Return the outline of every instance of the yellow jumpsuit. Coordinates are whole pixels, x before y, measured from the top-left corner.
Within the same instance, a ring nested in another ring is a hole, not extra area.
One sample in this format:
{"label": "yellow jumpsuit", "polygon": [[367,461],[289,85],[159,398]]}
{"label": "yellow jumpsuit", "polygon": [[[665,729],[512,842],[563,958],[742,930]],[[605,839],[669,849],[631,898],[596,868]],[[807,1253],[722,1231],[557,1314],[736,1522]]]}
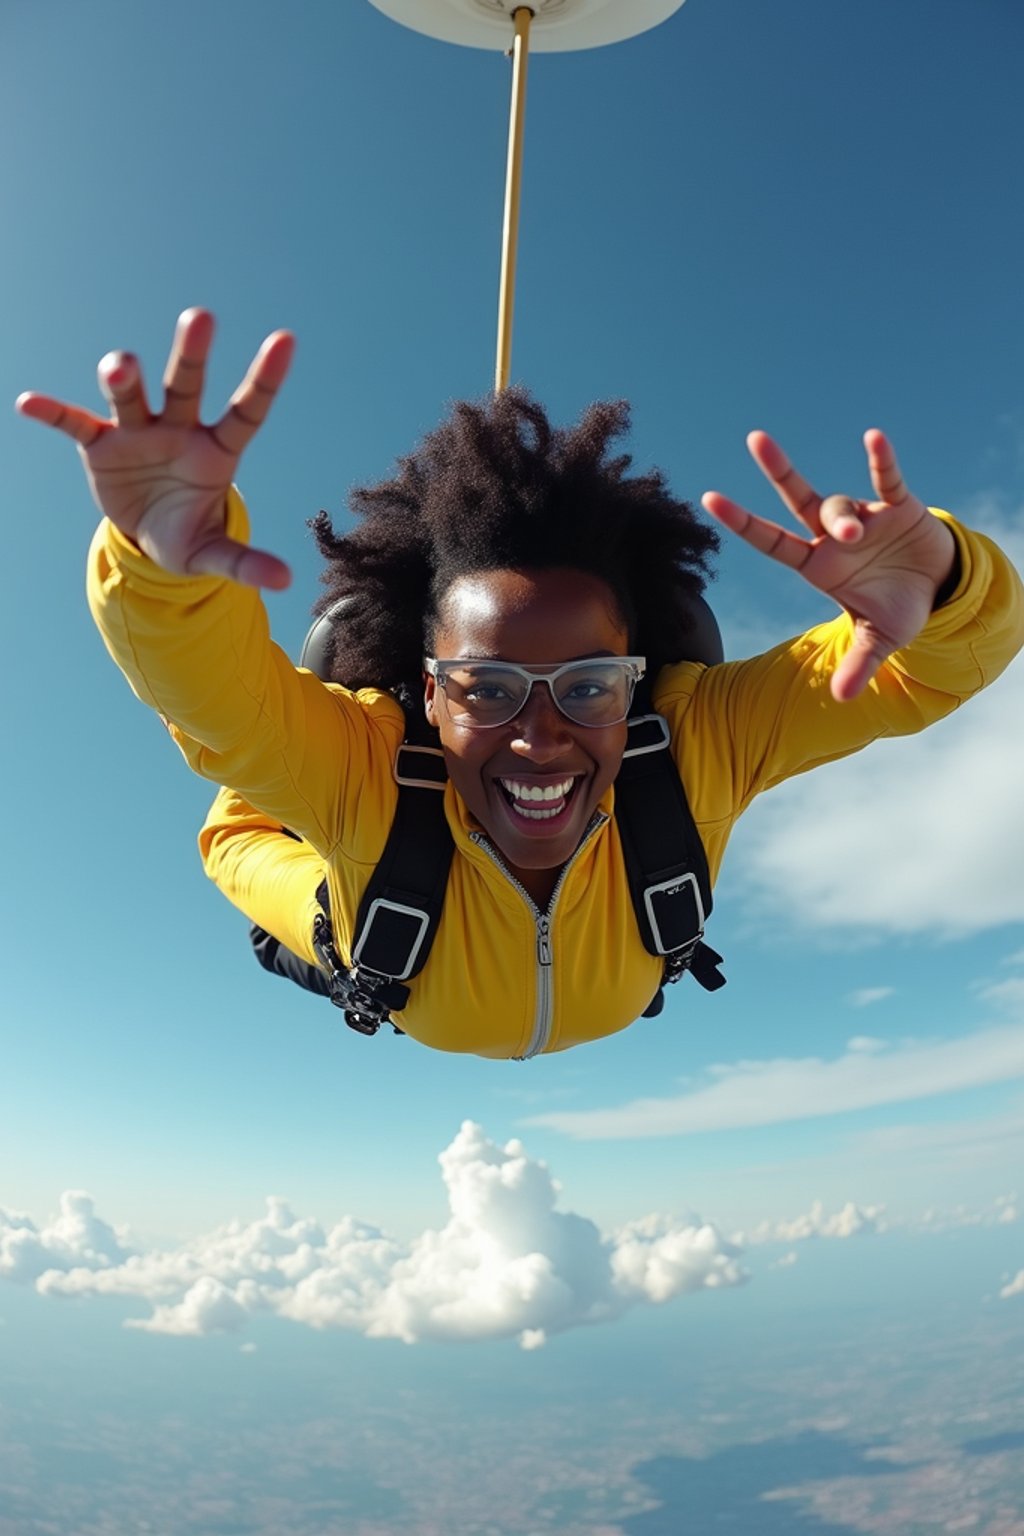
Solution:
{"label": "yellow jumpsuit", "polygon": [[[347,960],[360,897],[385,844],[397,800],[392,764],[403,733],[403,711],[387,693],[336,688],[297,668],[272,641],[258,593],[215,577],[179,577],[159,569],[106,521],[92,543],[89,601],[108,648],[138,696],[163,715],[192,769],[226,788],[219,792],[199,840],[207,873],[249,917],[310,962],[316,888],[326,872],[337,947]],[[943,717],[998,676],[1024,643],[1024,590],[1011,565],[991,542],[947,519],[958,542],[962,570],[958,587],[910,647],[893,655],[861,697],[840,705],[830,696],[829,679],[850,640],[851,624],[845,614],[757,657],[707,668],[689,662],[665,668],[658,678],[653,699],[669,725],[673,751],[715,880],[733,824],[757,794],[794,775],[857,750],[877,739],[915,732]],[[506,1059],[559,1050],[621,1030],[640,1015],[660,984],[661,962],[644,950],[635,922],[609,789],[546,914],[541,914],[513,881],[449,783],[444,806],[456,848],[442,918],[429,958],[396,1022],[410,1037],[439,1049]],[[232,493],[227,530],[236,538],[248,535],[244,506]],[[284,825],[305,841],[270,835]]]}

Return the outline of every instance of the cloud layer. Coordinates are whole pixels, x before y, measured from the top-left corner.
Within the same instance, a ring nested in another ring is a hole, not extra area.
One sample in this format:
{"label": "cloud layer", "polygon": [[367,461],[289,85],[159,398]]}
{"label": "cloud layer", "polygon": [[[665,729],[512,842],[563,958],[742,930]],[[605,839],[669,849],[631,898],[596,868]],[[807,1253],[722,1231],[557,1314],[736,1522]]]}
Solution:
{"label": "cloud layer", "polygon": [[531,1117],[525,1123],[554,1129],[578,1139],[633,1139],[681,1135],[782,1123],[897,1103],[1024,1077],[1024,1028],[1002,1025],[958,1038],[935,1041],[910,1041],[894,1045],[860,1036],[850,1041],[844,1054],[831,1060],[816,1057],[746,1060],[710,1067],[706,1084],[673,1097],[641,1099],[606,1109],[549,1112]]}
{"label": "cloud layer", "polygon": [[130,1257],[117,1231],[96,1215],[92,1198],[85,1191],[67,1191],[61,1196],[59,1215],[48,1224],[38,1229],[27,1215],[0,1209],[0,1276],[18,1281],[33,1281],[45,1272],[66,1272],[80,1267],[92,1270],[118,1265]]}
{"label": "cloud layer", "polygon": [[[733,1240],[741,1249],[766,1244],[786,1244],[819,1239],[844,1239],[903,1231],[922,1235],[937,1234],[965,1228],[988,1228],[1015,1224],[1021,1218],[1020,1204],[1015,1193],[997,1196],[989,1205],[976,1209],[961,1205],[945,1210],[932,1207],[917,1217],[888,1217],[884,1205],[862,1205],[850,1200],[833,1212],[827,1212],[822,1201],[816,1199],[808,1210],[795,1217],[763,1221],[750,1231],[734,1233]],[[795,1252],[786,1262],[797,1261]],[[773,1268],[783,1264],[780,1259]]]}
{"label": "cloud layer", "polygon": [[763,1222],[749,1234],[737,1237],[736,1241],[746,1244],[777,1243],[789,1243],[817,1238],[842,1239],[880,1233],[886,1230],[883,1206],[861,1206],[850,1200],[836,1212],[827,1214],[821,1201],[814,1201],[810,1210],[794,1218]]}
{"label": "cloud layer", "polygon": [[247,1225],[236,1221],[176,1249],[130,1252],[84,1194],[65,1195],[60,1218],[40,1229],[26,1216],[0,1210],[0,1276],[34,1282],[38,1291],[51,1296],[113,1295],[144,1300],[153,1308],[149,1317],[131,1319],[126,1326],[167,1334],[198,1335],[238,1331],[253,1314],[275,1314],[313,1327],[348,1329],[372,1337],[406,1341],[487,1339],[517,1336],[522,1348],[537,1348],[552,1333],[613,1320],[635,1305],[662,1303],[687,1292],[739,1285],[745,1280],[737,1249],[708,1224],[650,1215],[631,1221],[609,1236],[583,1215],[557,1209],[559,1188],[544,1164],[529,1157],[518,1140],[499,1147],[468,1120],[439,1158],[450,1206],[446,1225],[404,1244],[348,1216],[327,1231],[314,1219],[297,1217],[282,1199],[268,1198],[265,1215]]}

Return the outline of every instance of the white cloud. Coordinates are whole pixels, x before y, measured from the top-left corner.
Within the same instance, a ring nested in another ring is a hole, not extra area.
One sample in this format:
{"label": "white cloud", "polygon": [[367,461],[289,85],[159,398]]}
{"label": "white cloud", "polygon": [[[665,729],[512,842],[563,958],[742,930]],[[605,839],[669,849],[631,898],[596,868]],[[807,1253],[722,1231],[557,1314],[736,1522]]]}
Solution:
{"label": "white cloud", "polygon": [[939,1233],[964,1228],[989,1228],[996,1225],[1008,1225],[1017,1222],[1020,1214],[1016,1194],[998,1196],[989,1206],[976,1208],[960,1205],[948,1210],[931,1208],[915,1221],[904,1223],[914,1230],[925,1233]]}
{"label": "white cloud", "polygon": [[999,1007],[1008,1008],[1024,1017],[1024,976],[1014,976],[988,986],[979,994],[986,1000],[996,1003]]}
{"label": "white cloud", "polygon": [[178,1304],[157,1305],[149,1319],[130,1319],[126,1326],[150,1332],[186,1336],[201,1336],[216,1333],[236,1332],[243,1328],[249,1316],[247,1306],[222,1282],[205,1274],[192,1285]]}
{"label": "white cloud", "polygon": [[884,1000],[894,995],[895,990],[892,986],[862,987],[847,995],[846,1001],[852,1006],[862,1008]]}
{"label": "white cloud", "polygon": [[1001,1225],[1012,1224],[1020,1219],[1020,1209],[1016,1194],[998,1197],[996,1201],[996,1222]]}
{"label": "white cloud", "polygon": [[789,1220],[765,1221],[740,1240],[751,1245],[776,1242],[794,1242],[817,1238],[843,1239],[882,1232],[886,1229],[882,1206],[860,1206],[850,1200],[832,1215],[826,1215],[822,1201],[815,1201],[809,1211]]}
{"label": "white cloud", "polygon": [[[734,1233],[733,1240],[740,1248],[779,1243],[795,1243],[819,1239],[842,1239],[900,1231],[929,1235],[967,1228],[979,1229],[1016,1223],[1020,1215],[1016,1194],[997,1196],[989,1205],[977,1208],[961,1205],[945,1210],[931,1208],[916,1216],[887,1217],[884,1205],[862,1205],[850,1200],[831,1213],[826,1212],[823,1201],[815,1200],[808,1211],[792,1218],[765,1220],[749,1231]],[[772,1263],[772,1269],[797,1261],[794,1252]]]}
{"label": "white cloud", "polygon": [[967,524],[995,540],[1020,572],[1024,570],[1024,506],[1011,507],[1001,491],[983,491],[969,499],[961,513],[953,509]]}
{"label": "white cloud", "polygon": [[34,1280],[45,1272],[76,1269],[99,1270],[122,1263],[130,1255],[117,1231],[96,1215],[92,1198],[84,1191],[67,1191],[60,1197],[60,1215],[39,1229],[26,1214],[0,1209],[0,1276],[16,1280]]}
{"label": "white cloud", "polygon": [[791,1250],[770,1264],[770,1269],[774,1270],[790,1268],[797,1264],[799,1256],[796,1250]]}
{"label": "white cloud", "polygon": [[528,1351],[542,1347],[546,1342],[547,1335],[543,1329],[524,1329],[518,1338],[521,1349]]}
{"label": "white cloud", "polygon": [[[746,1279],[736,1248],[707,1223],[652,1215],[639,1218],[607,1236],[583,1215],[557,1209],[559,1187],[543,1163],[530,1158],[518,1140],[499,1148],[474,1124],[467,1121],[439,1159],[451,1209],[446,1225],[402,1245],[375,1228],[347,1216],[327,1231],[314,1220],[296,1217],[281,1198],[268,1199],[265,1216],[246,1224],[236,1221],[176,1249],[129,1253],[109,1240],[113,1230],[95,1218],[87,1196],[91,1238],[108,1233],[105,1249],[80,1239],[77,1258],[50,1236],[44,1255],[38,1244],[31,1263],[12,1264],[6,1272],[13,1278],[33,1279],[43,1295],[115,1295],[145,1299],[154,1310],[126,1326],[164,1334],[203,1335],[238,1331],[256,1313],[276,1314],[313,1327],[350,1329],[365,1335],[406,1341],[518,1337],[523,1349],[538,1348],[550,1335],[581,1325],[609,1322],[635,1305],[661,1303],[688,1292],[738,1285]],[[41,1237],[27,1216],[0,1223],[0,1236],[19,1242],[22,1231]]]}
{"label": "white cloud", "polygon": [[948,1165],[963,1166],[996,1159],[1002,1164],[1016,1155],[1012,1143],[1024,1141],[1024,1108],[1017,1106],[1002,1114],[934,1123],[880,1126],[856,1132],[850,1139],[851,1154],[861,1161],[875,1159],[894,1161],[927,1153],[949,1153]]}
{"label": "white cloud", "polygon": [[619,1107],[581,1111],[553,1111],[532,1117],[524,1123],[544,1126],[583,1140],[676,1136],[809,1119],[916,1099],[1024,1077],[1024,1028],[1003,1026],[948,1040],[912,1041],[870,1050],[847,1047],[845,1054],[830,1061],[819,1058],[744,1060],[709,1068],[707,1083],[674,1097],[637,1099]]}
{"label": "white cloud", "polygon": [[1001,1299],[1007,1299],[1019,1295],[1024,1295],[1024,1267],[1001,1289],[999,1295]]}
{"label": "white cloud", "polygon": [[1024,755],[1024,667],[1016,666],[989,692],[928,733],[896,742],[877,742],[869,751],[780,787],[758,807],[737,852],[743,861],[745,887],[758,907],[787,910],[794,922],[807,929],[877,938],[895,933],[961,937],[1003,924],[1024,922],[1024,817],[1021,813],[1019,765]]}
{"label": "white cloud", "polygon": [[[884,1205],[863,1205],[850,1200],[831,1213],[826,1212],[823,1201],[815,1200],[807,1211],[793,1218],[766,1219],[750,1230],[733,1234],[733,1241],[741,1248],[770,1244],[795,1243],[819,1239],[842,1239],[900,1231],[923,1235],[931,1235],[967,1228],[982,1229],[1015,1223],[1021,1216],[1016,1194],[998,1196],[988,1205],[977,1208],[959,1205],[949,1209],[930,1208],[915,1216],[888,1216]],[[771,1267],[775,1268],[796,1260],[795,1250],[790,1258],[776,1260]]]}

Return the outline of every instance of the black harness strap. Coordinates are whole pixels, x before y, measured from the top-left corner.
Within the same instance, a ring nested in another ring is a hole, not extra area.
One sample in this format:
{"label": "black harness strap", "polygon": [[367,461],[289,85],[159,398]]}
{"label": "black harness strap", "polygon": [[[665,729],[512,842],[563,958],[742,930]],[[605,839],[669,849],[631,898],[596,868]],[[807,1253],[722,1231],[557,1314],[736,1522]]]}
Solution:
{"label": "black harness strap", "polygon": [[[405,706],[406,738],[396,755],[394,771],[399,787],[397,807],[383,854],[368,883],[357,914],[351,967],[344,964],[334,945],[326,880],[316,893],[322,909],[315,922],[314,947],[325,975],[325,990],[353,1030],[372,1035],[408,1002],[410,982],[426,964],[441,918],[454,847],[444,812],[445,762],[436,731],[426,721],[420,703]],[[651,709],[650,690],[641,682],[628,728],[627,746],[616,782],[615,811],[637,925],[646,950],[664,960],[663,981],[643,1017],[656,1016],[664,1008],[663,988],[690,970],[701,987],[713,992],[725,984],[721,956],[703,942],[704,926],[713,906],[707,859],[674,761],[666,721]],[[261,955],[261,963],[281,974],[291,974],[281,964]]]}
{"label": "black harness strap", "polygon": [[[351,966],[345,966],[333,943],[327,882],[321,884],[313,945],[327,977],[327,993],[352,1029],[371,1036],[408,1002],[408,982],[424,967],[441,919],[454,849],[444,812],[445,763],[437,735],[418,707],[405,710],[407,737],[395,757],[395,776],[399,786],[398,806],[382,856],[365,889],[356,919]],[[628,739],[616,783],[616,817],[633,907],[644,948],[664,961],[662,983],[642,1015],[652,1019],[665,1007],[663,988],[689,972],[710,993],[725,985],[721,956],[702,940],[712,905],[708,860],[672,755],[668,727],[660,714],[642,713],[629,718]],[[637,701],[642,711],[651,701],[644,685]]]}
{"label": "black harness strap", "polygon": [[444,811],[444,790],[448,777],[436,732],[426,722],[421,706],[406,708],[406,738],[396,754],[394,773],[399,789],[396,811],[383,854],[367,884],[355,921],[352,966],[346,969],[335,950],[330,923],[326,881],[317,892],[323,912],[316,919],[313,946],[328,975],[330,1001],[343,1010],[348,1024],[361,1033],[374,1034],[391,1013],[404,1007],[410,993],[406,982],[419,973],[427,959],[440,921],[454,848]]}
{"label": "black harness strap", "polygon": [[[345,967],[334,946],[326,881],[316,893],[322,909],[315,922],[314,945],[322,970],[314,969],[255,926],[251,931],[254,948],[263,967],[317,992],[326,992],[354,1029],[370,1035],[409,999],[408,982],[425,964],[440,921],[453,851],[440,793],[448,779],[436,732],[427,724],[414,687],[401,699],[406,717],[406,738],[396,757],[395,776],[399,786],[397,810],[381,861],[368,884],[356,919],[353,967]],[[672,757],[666,723],[653,712],[650,686],[643,680],[637,691],[626,750],[616,783],[616,814],[636,920],[646,950],[664,960],[663,983],[643,1016],[652,1017],[663,1010],[663,987],[690,970],[701,986],[713,991],[725,984],[719,955],[703,942],[704,926],[713,906],[706,856]],[[306,637],[300,663],[327,680],[331,677],[330,644],[333,625],[343,623],[356,598],[347,593],[316,620]],[[688,656],[709,665],[723,660],[722,640],[714,614],[702,597],[692,596]]]}
{"label": "black harness strap", "polygon": [[[689,969],[702,987],[712,992],[726,983],[718,968],[723,958],[703,942],[704,927],[713,905],[707,859],[671,750],[667,724],[662,717],[652,712],[632,715],[627,746],[615,785],[615,810],[633,906],[641,937],[647,952],[664,958],[663,985],[675,982]],[[656,1016],[664,1007],[661,987],[643,1017]],[[634,708],[650,705],[650,690],[641,682]]]}

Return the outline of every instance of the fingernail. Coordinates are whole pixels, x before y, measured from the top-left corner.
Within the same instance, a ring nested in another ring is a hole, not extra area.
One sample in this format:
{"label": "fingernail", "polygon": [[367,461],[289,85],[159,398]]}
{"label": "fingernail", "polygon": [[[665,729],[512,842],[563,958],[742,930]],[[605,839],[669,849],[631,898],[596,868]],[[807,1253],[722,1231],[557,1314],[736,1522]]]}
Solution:
{"label": "fingernail", "polygon": [[111,360],[108,367],[104,359],[104,371],[107,382],[115,387],[123,384],[129,379],[134,359],[133,353],[117,350],[108,355]]}

